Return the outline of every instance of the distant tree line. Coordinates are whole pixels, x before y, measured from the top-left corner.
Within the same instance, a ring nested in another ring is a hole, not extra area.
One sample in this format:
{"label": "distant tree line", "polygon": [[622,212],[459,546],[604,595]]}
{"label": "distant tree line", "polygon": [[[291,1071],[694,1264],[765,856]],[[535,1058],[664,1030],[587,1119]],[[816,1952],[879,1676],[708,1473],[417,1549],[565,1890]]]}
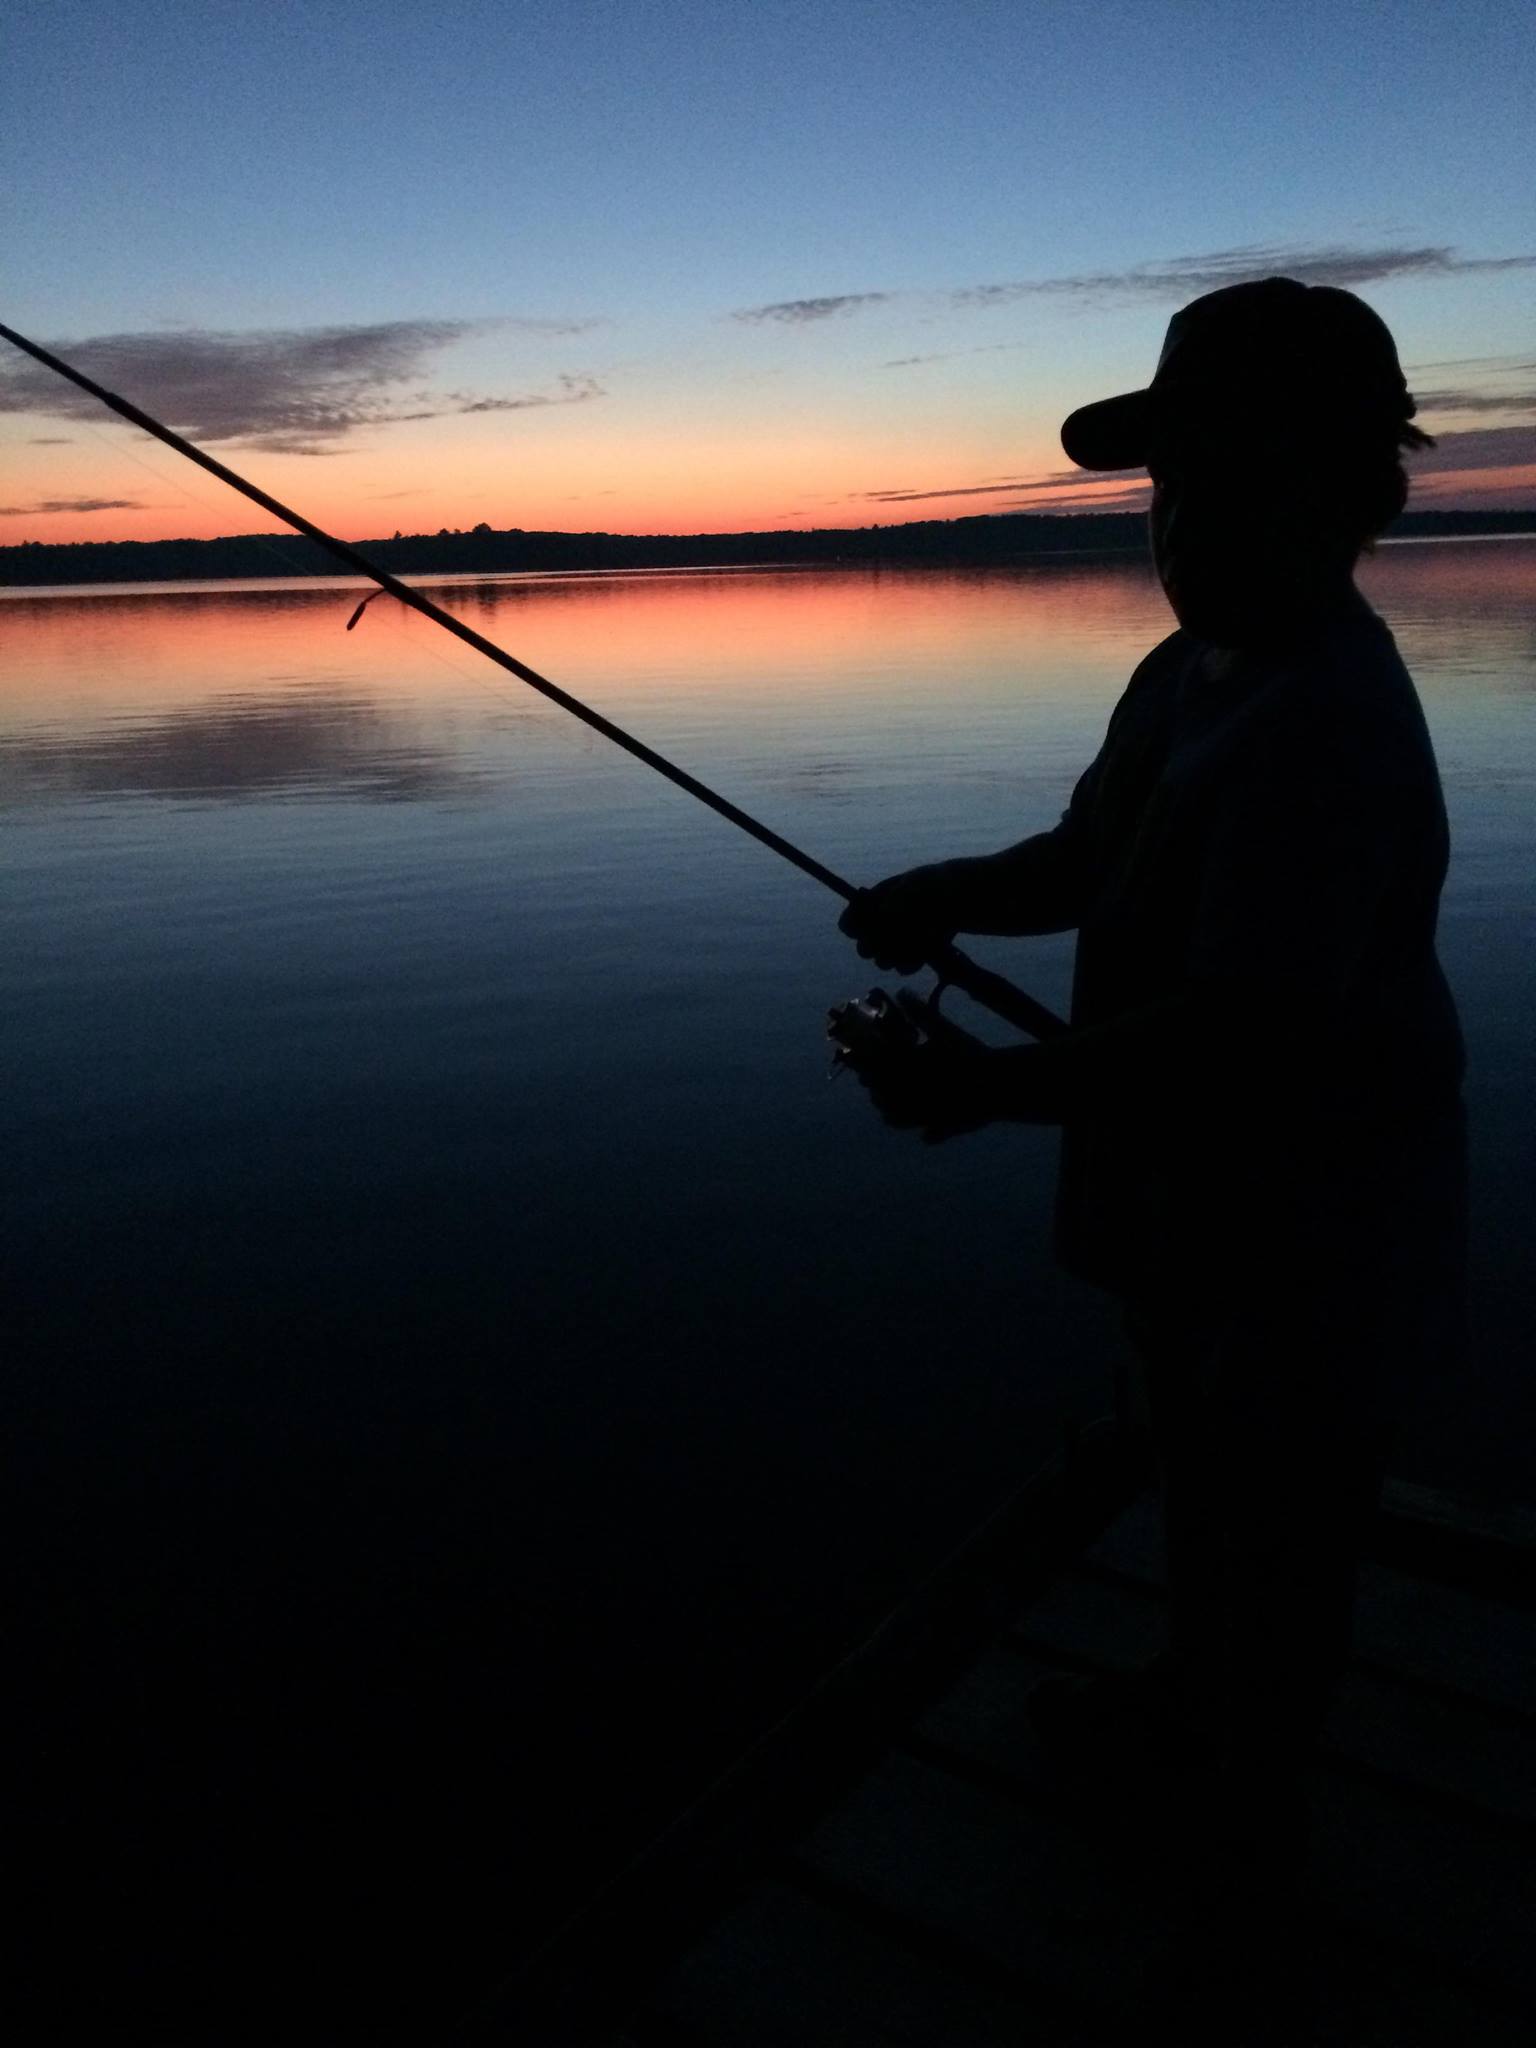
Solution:
{"label": "distant tree line", "polygon": [[[488,525],[356,542],[378,566],[402,574],[584,570],[874,562],[997,563],[1041,554],[1142,552],[1147,545],[1144,514],[994,514],[896,525],[713,535],[638,535],[495,530]],[[294,534],[154,541],[29,542],[0,548],[0,584],[30,585],[299,576],[341,573],[338,565],[316,545]],[[1536,512],[1409,511],[1391,529],[1396,536],[1441,536],[1536,532]]]}

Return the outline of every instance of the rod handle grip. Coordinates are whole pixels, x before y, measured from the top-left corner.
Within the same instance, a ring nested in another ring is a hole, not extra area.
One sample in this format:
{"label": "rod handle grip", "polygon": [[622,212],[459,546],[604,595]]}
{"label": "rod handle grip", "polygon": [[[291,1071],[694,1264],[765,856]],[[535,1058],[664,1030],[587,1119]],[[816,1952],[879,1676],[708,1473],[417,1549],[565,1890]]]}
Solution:
{"label": "rod handle grip", "polygon": [[983,967],[951,944],[936,950],[929,962],[944,982],[959,989],[977,1003],[1011,1025],[1040,1041],[1063,1035],[1069,1028],[1065,1020],[997,973]]}

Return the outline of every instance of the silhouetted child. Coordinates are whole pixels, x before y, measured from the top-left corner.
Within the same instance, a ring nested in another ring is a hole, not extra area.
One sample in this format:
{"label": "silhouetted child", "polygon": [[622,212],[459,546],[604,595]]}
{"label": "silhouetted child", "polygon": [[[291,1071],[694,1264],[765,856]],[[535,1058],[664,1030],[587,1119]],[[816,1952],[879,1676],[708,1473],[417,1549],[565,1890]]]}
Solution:
{"label": "silhouetted child", "polygon": [[1084,407],[1064,423],[1063,447],[1082,468],[1150,471],[1152,554],[1179,627],[1142,661],[1114,712],[1103,745],[1057,827],[990,856],[916,868],[861,894],[841,920],[866,957],[907,972],[953,934],[1079,931],[1070,1033],[1048,1043],[975,1053],[934,1043],[867,1079],[886,1119],[942,1139],[1002,1118],[1063,1126],[1057,1245],[1064,1265],[1119,1295],[1141,1362],[1165,1508],[1170,1636],[1167,1655],[1129,1679],[1048,1682],[1032,1705],[1046,1740],[1085,1759],[1200,1757],[1222,1765],[1234,1816],[1277,1845],[1295,1820],[1291,1775],[1320,1728],[1348,1656],[1358,1544],[1377,1497],[1394,1406],[1408,1378],[1452,1357],[1459,1327],[1463,1192],[1462,1036],[1433,943],[1448,835],[1436,765],[1416,694],[1390,634],[1353,585],[1355,562],[1406,501],[1401,450],[1426,445],[1386,326],[1353,294],[1276,278],[1212,292],[1175,315],[1150,388]]}

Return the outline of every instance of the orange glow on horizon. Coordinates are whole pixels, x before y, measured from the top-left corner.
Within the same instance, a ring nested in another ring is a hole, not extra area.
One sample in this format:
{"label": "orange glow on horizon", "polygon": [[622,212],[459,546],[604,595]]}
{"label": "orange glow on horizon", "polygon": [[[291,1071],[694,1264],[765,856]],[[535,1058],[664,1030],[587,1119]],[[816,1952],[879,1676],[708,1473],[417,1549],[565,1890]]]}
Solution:
{"label": "orange glow on horizon", "polygon": [[[684,534],[870,527],[1016,511],[1051,513],[1141,510],[1150,486],[1141,478],[1062,480],[1062,458],[1051,436],[1030,432],[1005,452],[966,436],[943,438],[932,423],[908,440],[862,422],[825,433],[809,425],[777,437],[722,422],[690,441],[631,419],[611,435],[584,418],[578,427],[529,427],[521,444],[426,429],[397,429],[387,445],[359,445],[320,459],[231,449],[231,464],[324,527],[353,540],[471,528],[482,520],[496,530]],[[259,508],[140,435],[115,427],[38,446],[9,442],[0,543],[196,539],[281,531]],[[1536,507],[1536,464],[1498,470],[1414,470],[1413,493],[1418,503]],[[994,487],[979,481],[1005,464],[1040,481]],[[943,479],[976,478],[945,491]]]}

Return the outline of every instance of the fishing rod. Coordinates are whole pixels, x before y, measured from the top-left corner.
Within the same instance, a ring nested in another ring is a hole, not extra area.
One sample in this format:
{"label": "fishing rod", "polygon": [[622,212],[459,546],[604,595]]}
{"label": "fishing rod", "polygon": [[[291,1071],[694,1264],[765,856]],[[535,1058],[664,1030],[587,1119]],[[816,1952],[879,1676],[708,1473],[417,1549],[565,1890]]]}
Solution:
{"label": "fishing rod", "polygon": [[[849,904],[863,893],[854,885],[630,733],[537,672],[345,542],[328,533],[122,397],[111,392],[49,350],[0,323],[0,337],[242,495],[395,598],[432,621],[702,803]],[[938,974],[941,986],[955,986],[1004,1021],[1040,1040],[1066,1030],[1063,1019],[1000,976],[984,968],[950,944],[934,948],[926,962]]]}

